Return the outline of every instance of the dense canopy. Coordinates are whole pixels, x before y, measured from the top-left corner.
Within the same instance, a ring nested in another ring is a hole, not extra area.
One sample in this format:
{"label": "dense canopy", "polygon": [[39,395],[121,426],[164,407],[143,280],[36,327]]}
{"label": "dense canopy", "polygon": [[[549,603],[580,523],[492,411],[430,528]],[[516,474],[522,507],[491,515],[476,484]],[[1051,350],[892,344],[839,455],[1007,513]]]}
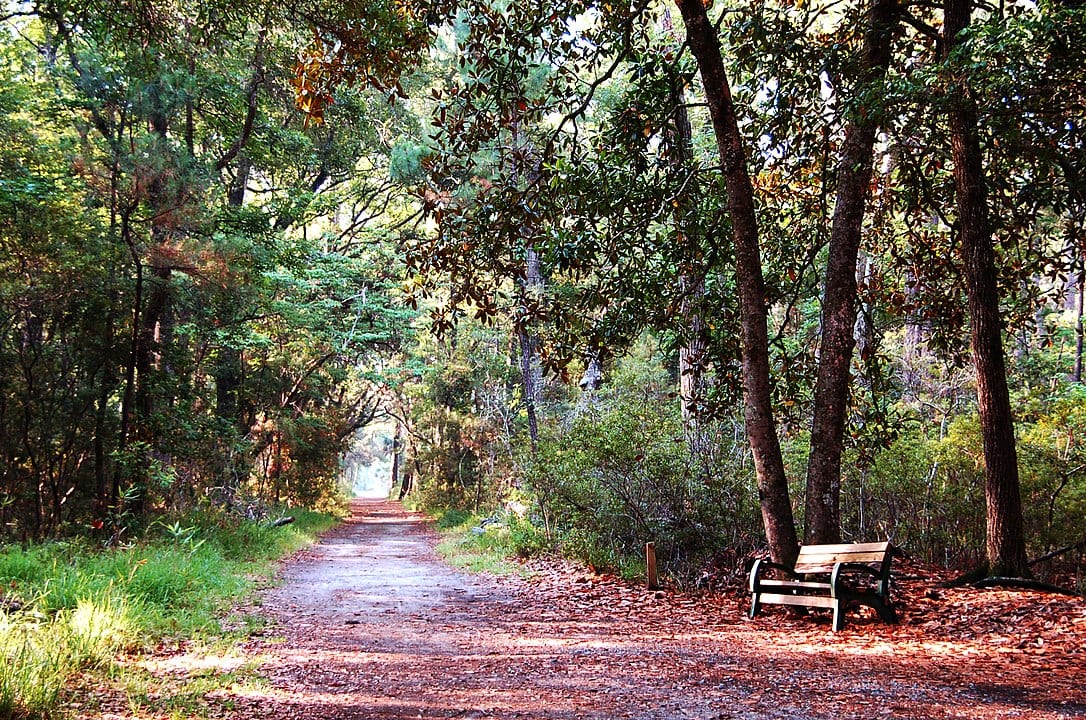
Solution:
{"label": "dense canopy", "polygon": [[[423,504],[489,509],[511,501],[529,509],[520,528],[525,553],[556,547],[599,566],[628,564],[652,540],[677,574],[766,546],[778,560],[794,557],[799,542],[890,539],[916,556],[980,574],[1026,576],[1059,570],[1029,559],[1079,543],[1086,516],[1086,392],[1082,386],[1083,290],[1086,285],[1086,13],[1076,2],[841,2],[442,2],[39,2],[5,2],[0,87],[0,450],[0,540],[25,540],[79,534],[112,543],[163,514],[204,506],[238,512],[271,502],[330,503],[343,491],[344,467],[374,452],[393,457],[390,481]],[[364,428],[384,439],[364,447]]]}

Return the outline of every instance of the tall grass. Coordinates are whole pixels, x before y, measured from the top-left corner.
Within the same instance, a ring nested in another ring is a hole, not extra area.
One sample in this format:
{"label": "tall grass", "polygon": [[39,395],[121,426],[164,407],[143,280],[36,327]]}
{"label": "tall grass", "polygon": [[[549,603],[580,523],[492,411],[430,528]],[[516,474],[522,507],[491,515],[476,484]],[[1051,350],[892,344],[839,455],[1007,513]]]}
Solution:
{"label": "tall grass", "polygon": [[335,522],[331,516],[294,510],[295,524],[277,528],[209,513],[154,523],[140,542],[121,548],[102,549],[82,540],[57,542],[25,548],[0,546],[0,720],[47,717],[55,712],[65,683],[79,671],[109,671],[118,652],[151,644],[165,636],[193,638],[221,633],[219,619],[232,600],[250,591],[258,577],[270,575],[274,560],[308,543]]}

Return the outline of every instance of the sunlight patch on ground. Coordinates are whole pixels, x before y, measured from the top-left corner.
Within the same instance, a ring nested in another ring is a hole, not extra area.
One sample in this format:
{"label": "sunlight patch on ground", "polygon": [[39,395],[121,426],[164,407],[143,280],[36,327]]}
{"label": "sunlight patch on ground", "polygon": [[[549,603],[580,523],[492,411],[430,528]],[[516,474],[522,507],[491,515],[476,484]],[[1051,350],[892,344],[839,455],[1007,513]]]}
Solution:
{"label": "sunlight patch on ground", "polygon": [[133,664],[155,674],[193,674],[211,671],[226,673],[235,671],[251,661],[243,655],[234,653],[218,654],[210,654],[198,651],[191,651],[165,657],[157,657],[139,660]]}

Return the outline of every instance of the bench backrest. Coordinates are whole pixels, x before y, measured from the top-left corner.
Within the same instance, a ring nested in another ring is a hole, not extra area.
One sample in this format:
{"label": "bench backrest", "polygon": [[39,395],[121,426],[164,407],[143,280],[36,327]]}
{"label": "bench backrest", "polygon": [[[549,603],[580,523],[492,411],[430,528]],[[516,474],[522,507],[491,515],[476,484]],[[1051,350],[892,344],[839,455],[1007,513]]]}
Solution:
{"label": "bench backrest", "polygon": [[822,573],[832,572],[835,564],[839,562],[855,563],[868,565],[883,570],[893,551],[889,541],[877,543],[818,545],[807,545],[801,547],[794,569],[797,574]]}

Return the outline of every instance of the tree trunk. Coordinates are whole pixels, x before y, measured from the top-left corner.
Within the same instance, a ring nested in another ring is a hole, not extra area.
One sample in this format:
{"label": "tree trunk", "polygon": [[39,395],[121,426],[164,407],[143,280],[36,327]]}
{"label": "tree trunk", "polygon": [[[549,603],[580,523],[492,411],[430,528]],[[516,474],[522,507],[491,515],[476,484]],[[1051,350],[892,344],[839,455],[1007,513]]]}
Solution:
{"label": "tree trunk", "polygon": [[95,483],[94,511],[98,518],[103,518],[110,502],[107,474],[109,458],[106,445],[107,421],[112,410],[111,398],[116,389],[118,379],[115,372],[113,362],[115,338],[115,321],[114,310],[117,293],[111,290],[109,309],[105,321],[105,331],[103,341],[106,352],[102,365],[100,384],[96,401],[95,428],[93,443]]}
{"label": "tree trunk", "polygon": [[532,451],[536,450],[539,438],[539,427],[537,405],[542,380],[538,354],[538,338],[527,330],[522,328],[518,332],[518,340],[520,348],[520,366],[525,407]]}
{"label": "tree trunk", "polygon": [[[987,201],[986,180],[979,134],[977,110],[967,83],[960,80],[953,94],[955,100],[948,114],[958,212],[958,228],[971,328],[971,346],[976,373],[977,397],[985,462],[987,573],[992,576],[1028,577],[1029,573],[1025,544],[1013,420],[1006,377],[994,250]],[[958,42],[958,35],[970,24],[972,0],[946,0],[944,15],[944,45],[948,60]]]}
{"label": "tree trunk", "polygon": [[722,165],[735,246],[736,278],[740,309],[745,426],[755,465],[762,516],[771,555],[775,561],[791,564],[798,554],[798,543],[779,439],[772,413],[766,299],[753,194],[740,132],[716,30],[709,20],[703,0],[675,0],[685,24],[688,43],[697,62],[705,91]]}
{"label": "tree trunk", "polygon": [[[171,236],[169,221],[174,202],[164,176],[160,174],[153,177],[148,188],[148,201],[151,213],[150,223],[151,233],[150,283],[145,283],[146,300],[139,327],[140,337],[136,371],[136,405],[137,430],[141,439],[150,440],[150,430],[146,425],[154,414],[156,399],[155,377],[161,369],[162,348],[166,346],[172,325],[172,300],[171,296],[172,268],[165,250]],[[164,111],[157,109],[151,113],[150,123],[161,152],[167,152],[169,123]],[[156,89],[153,99],[158,100]]]}
{"label": "tree trunk", "polygon": [[1081,383],[1083,375],[1083,356],[1084,334],[1084,301],[1086,297],[1086,258],[1080,258],[1080,265],[1076,285],[1077,295],[1075,329],[1075,347],[1074,362],[1072,374],[1072,380],[1077,383]]}
{"label": "tree trunk", "polygon": [[[532,242],[533,228],[526,219],[522,231],[526,247],[525,253],[524,278],[516,282],[525,306],[525,313],[515,322],[520,351],[520,365],[525,408],[527,417],[531,450],[534,454],[538,446],[539,435],[538,404],[543,385],[542,366],[540,360],[540,337],[534,328],[528,306],[537,300],[536,295],[543,286],[541,258]],[[512,132],[512,141],[514,148],[513,170],[511,181],[516,186],[524,179],[530,187],[538,178],[538,168],[531,165],[529,159],[532,155],[529,141],[522,140],[519,118],[514,121]]]}
{"label": "tree trunk", "polygon": [[392,459],[390,477],[390,488],[394,488],[398,486],[400,482],[400,473],[403,439],[402,440],[403,432],[402,425],[399,420],[395,420],[395,427],[392,445]]}
{"label": "tree trunk", "polygon": [[696,459],[702,457],[706,449],[699,416],[705,396],[705,370],[708,350],[707,327],[700,305],[705,295],[705,285],[701,277],[684,271],[680,273],[678,280],[679,290],[682,295],[680,313],[684,326],[685,340],[679,351],[679,372],[681,412],[691,454]]}
{"label": "tree trunk", "polygon": [[[528,424],[531,448],[534,453],[538,445],[539,435],[538,405],[543,383],[543,377],[539,351],[539,336],[528,325],[528,320],[522,318],[517,332],[520,349],[520,362],[525,406]],[[526,252],[526,271],[521,292],[525,294],[526,300],[539,290],[543,284],[540,255],[533,247],[529,246]]]}
{"label": "tree trunk", "polygon": [[[840,543],[841,456],[850,385],[857,313],[857,262],[872,173],[873,149],[878,126],[872,115],[859,112],[847,124],[839,165],[837,194],[829,246],[822,313],[822,330],[807,473],[804,542],[809,543]],[[874,0],[869,12],[864,44],[864,78],[859,91],[883,79],[890,61],[892,36],[897,22],[897,0]]]}
{"label": "tree trunk", "polygon": [[[245,435],[249,430],[246,414],[239,401],[239,393],[243,380],[243,359],[241,351],[225,342],[219,350],[218,361],[214,369],[214,378],[216,386],[216,415],[222,419],[230,421],[241,435]],[[251,165],[247,157],[243,154],[238,157],[237,173],[229,189],[227,198],[229,207],[238,208],[243,207]],[[229,308],[224,308],[220,317],[227,318],[232,314]]]}
{"label": "tree trunk", "polygon": [[[126,212],[120,217],[121,235],[131,255],[135,275],[133,288],[131,330],[120,411],[120,424],[118,444],[118,452],[123,456],[130,444],[133,432],[132,427],[136,401],[136,376],[138,361],[140,356],[141,322],[144,289],[142,260],[135,240],[132,236],[131,221],[130,215]],[[124,474],[127,470],[127,463],[114,463],[111,486],[109,492],[109,505],[118,513]]]}
{"label": "tree trunk", "polygon": [[697,466],[705,468],[709,457],[708,439],[699,418],[699,409],[704,401],[705,385],[705,369],[708,350],[708,330],[702,307],[705,296],[704,271],[700,258],[699,244],[694,236],[696,225],[691,216],[694,211],[689,200],[697,194],[694,178],[692,143],[692,132],[683,89],[683,80],[676,71],[670,75],[670,100],[672,107],[673,135],[671,145],[671,163],[676,176],[685,184],[676,201],[674,216],[678,248],[680,255],[677,284],[681,300],[679,312],[683,328],[684,343],[679,350],[679,376],[681,412],[686,442],[692,459]]}

